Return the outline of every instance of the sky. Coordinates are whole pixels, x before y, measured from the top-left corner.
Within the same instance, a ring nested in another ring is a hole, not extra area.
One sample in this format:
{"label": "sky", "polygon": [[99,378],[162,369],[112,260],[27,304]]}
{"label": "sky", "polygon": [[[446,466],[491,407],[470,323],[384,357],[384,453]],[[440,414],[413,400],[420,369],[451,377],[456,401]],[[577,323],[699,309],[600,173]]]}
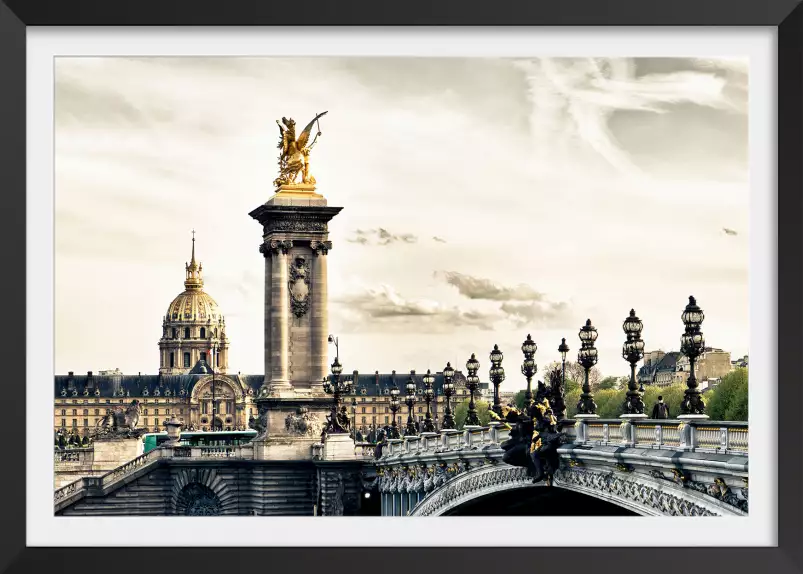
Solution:
{"label": "sky", "polygon": [[748,353],[748,62],[739,59],[603,58],[567,59],[378,58],[185,58],[57,58],[55,69],[55,372],[120,369],[125,373],[158,373],[158,344],[164,312],[181,291],[194,228],[198,259],[203,263],[205,288],[224,312],[230,344],[230,372],[261,373],[263,366],[263,257],[258,251],[262,227],[247,214],[272,196],[277,167],[278,118],[291,116],[301,125],[327,109],[310,163],[321,194],[343,211],[330,223],[329,286],[331,332],[339,337],[343,367],[368,372],[441,370],[448,360],[461,370],[475,352],[485,381],[494,343],[504,352],[507,377],[502,390],[522,388],[520,343],[531,333],[541,371],[559,356],[557,348],[564,336],[576,360],[579,329],[589,317],[598,329],[599,367],[603,375],[626,375],[630,368],[621,357],[622,323],[632,307],[643,321],[646,349],[677,350],[683,327],[680,314],[692,294],[707,314],[702,327],[709,345],[731,351],[733,359]]}

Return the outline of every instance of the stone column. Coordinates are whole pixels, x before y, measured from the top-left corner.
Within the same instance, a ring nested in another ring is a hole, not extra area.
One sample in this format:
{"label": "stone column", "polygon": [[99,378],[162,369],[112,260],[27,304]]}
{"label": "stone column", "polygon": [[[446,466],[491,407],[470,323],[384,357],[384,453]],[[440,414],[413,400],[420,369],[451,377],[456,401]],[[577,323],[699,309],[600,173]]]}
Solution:
{"label": "stone column", "polygon": [[328,252],[332,245],[331,241],[311,241],[310,245],[315,255],[313,274],[311,315],[310,319],[311,341],[311,366],[312,378],[310,382],[313,392],[322,393],[322,379],[329,373],[328,356],[328,297],[327,268]]}
{"label": "stone column", "polygon": [[271,323],[268,327],[271,331],[271,371],[270,394],[278,394],[284,392],[293,392],[289,380],[289,297],[288,253],[294,244],[289,240],[269,242],[272,253],[271,286]]}
{"label": "stone column", "polygon": [[264,378],[261,392],[269,392],[272,375],[272,362],[271,358],[272,350],[271,327],[272,323],[271,306],[272,290],[272,253],[267,242],[260,245],[259,250],[263,255],[265,260],[264,282]]}

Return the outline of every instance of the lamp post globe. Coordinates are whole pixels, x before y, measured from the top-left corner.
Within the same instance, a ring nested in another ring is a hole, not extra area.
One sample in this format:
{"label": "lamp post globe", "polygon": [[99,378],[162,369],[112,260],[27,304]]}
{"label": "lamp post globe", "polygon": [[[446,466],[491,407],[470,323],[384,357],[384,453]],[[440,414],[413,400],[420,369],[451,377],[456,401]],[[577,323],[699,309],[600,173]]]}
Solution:
{"label": "lamp post globe", "polygon": [[446,403],[444,413],[444,418],[442,424],[442,429],[454,429],[456,426],[453,413],[451,407],[451,398],[454,394],[455,388],[453,381],[455,372],[448,361],[446,366],[443,371],[443,376],[444,380],[443,385],[443,391],[446,398]]}
{"label": "lamp post globe", "polygon": [[470,395],[470,399],[468,411],[464,426],[479,426],[480,422],[476,408],[474,396],[479,386],[480,380],[476,374],[479,369],[480,365],[473,352],[466,364],[467,370],[469,374],[466,378],[466,382]]}
{"label": "lamp post globe", "polygon": [[579,336],[581,343],[581,347],[578,352],[578,362],[584,369],[584,383],[582,387],[582,392],[577,407],[578,415],[589,417],[596,417],[596,410],[597,406],[594,401],[589,382],[589,373],[591,368],[597,363],[598,357],[597,349],[593,347],[598,335],[596,328],[592,324],[589,318],[579,332]]}
{"label": "lamp post globe", "polygon": [[405,403],[408,407],[408,418],[404,433],[404,436],[414,436],[418,434],[413,414],[413,411],[416,400],[416,393],[417,387],[414,379],[416,371],[412,370],[405,387],[406,393]]}
{"label": "lamp post globe", "polygon": [[436,381],[429,368],[423,378],[424,388],[423,398],[426,404],[426,411],[423,426],[423,432],[435,432],[435,427],[431,410],[431,403],[434,397],[433,383]]}
{"label": "lamp post globe", "polygon": [[705,404],[699,390],[699,384],[696,377],[695,368],[697,358],[702,354],[705,348],[705,338],[700,328],[705,316],[702,309],[698,306],[695,297],[689,296],[689,302],[681,316],[685,329],[681,337],[681,352],[688,357],[690,368],[689,376],[686,382],[687,386],[684,392],[684,398],[681,404],[681,414],[679,418],[707,418],[705,411]]}
{"label": "lamp post globe", "polygon": [[504,369],[501,365],[504,357],[502,351],[499,350],[498,345],[494,345],[489,357],[492,365],[489,372],[490,379],[494,387],[494,393],[492,411],[501,418],[502,416],[502,410],[499,392],[499,388],[501,384],[505,379],[505,374]]}
{"label": "lamp post globe", "polygon": [[623,330],[626,335],[626,340],[623,345],[622,356],[630,365],[630,378],[623,408],[623,417],[644,417],[643,391],[640,390],[635,377],[637,363],[643,358],[644,342],[641,338],[641,333],[643,329],[643,324],[632,308],[630,313],[623,323]]}
{"label": "lamp post globe", "polygon": [[537,350],[537,345],[532,339],[529,333],[521,347],[524,357],[521,369],[522,375],[525,376],[527,383],[525,394],[524,405],[525,412],[529,412],[534,402],[532,391],[532,379],[537,372],[537,366],[534,360],[534,356]]}

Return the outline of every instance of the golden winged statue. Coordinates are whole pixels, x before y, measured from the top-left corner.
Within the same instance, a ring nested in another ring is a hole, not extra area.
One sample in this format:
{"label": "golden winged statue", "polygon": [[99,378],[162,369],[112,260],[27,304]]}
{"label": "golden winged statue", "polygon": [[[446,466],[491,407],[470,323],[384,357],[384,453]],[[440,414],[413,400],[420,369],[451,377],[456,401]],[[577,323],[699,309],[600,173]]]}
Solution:
{"label": "golden winged statue", "polygon": [[[283,117],[281,121],[277,120],[280,131],[280,141],[278,147],[281,151],[279,157],[279,176],[274,182],[277,188],[282,186],[297,183],[315,185],[315,178],[309,174],[309,154],[317,139],[321,135],[319,119],[328,112],[326,111],[316,115],[314,119],[308,123],[300,135],[296,136],[295,121],[291,118]],[[311,132],[315,123],[319,126],[313,141],[309,142]],[[298,175],[301,174],[301,181],[297,182]]]}

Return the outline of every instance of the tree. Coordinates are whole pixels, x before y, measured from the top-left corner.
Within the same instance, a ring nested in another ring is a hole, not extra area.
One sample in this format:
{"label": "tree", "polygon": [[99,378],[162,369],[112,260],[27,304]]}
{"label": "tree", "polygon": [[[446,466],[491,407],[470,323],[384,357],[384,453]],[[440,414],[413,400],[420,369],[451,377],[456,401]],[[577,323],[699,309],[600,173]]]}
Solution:
{"label": "tree", "polygon": [[520,410],[524,408],[524,402],[525,398],[526,390],[521,390],[516,393],[513,399],[514,406]]}
{"label": "tree", "polygon": [[[454,413],[455,419],[458,429],[462,429],[468,412],[469,399],[465,399],[455,407]],[[480,400],[475,400],[475,405],[480,423],[482,425],[489,423],[489,406],[487,402]]]}
{"label": "tree", "polygon": [[748,421],[748,368],[739,368],[724,376],[719,384],[710,393],[706,393],[707,412],[711,419],[727,421]]}
{"label": "tree", "polygon": [[616,390],[621,388],[621,382],[619,377],[611,376],[607,376],[601,380],[597,388],[599,390],[613,389]]}
{"label": "tree", "polygon": [[[580,387],[584,382],[585,372],[582,366],[578,363],[570,361],[566,361],[565,366],[565,375],[567,387],[570,380],[576,382]],[[594,391],[598,386],[602,378],[601,372],[596,367],[592,367],[589,373],[589,382],[590,386]],[[553,367],[562,367],[562,363],[557,361],[549,364],[546,368],[545,372],[549,372]]]}

